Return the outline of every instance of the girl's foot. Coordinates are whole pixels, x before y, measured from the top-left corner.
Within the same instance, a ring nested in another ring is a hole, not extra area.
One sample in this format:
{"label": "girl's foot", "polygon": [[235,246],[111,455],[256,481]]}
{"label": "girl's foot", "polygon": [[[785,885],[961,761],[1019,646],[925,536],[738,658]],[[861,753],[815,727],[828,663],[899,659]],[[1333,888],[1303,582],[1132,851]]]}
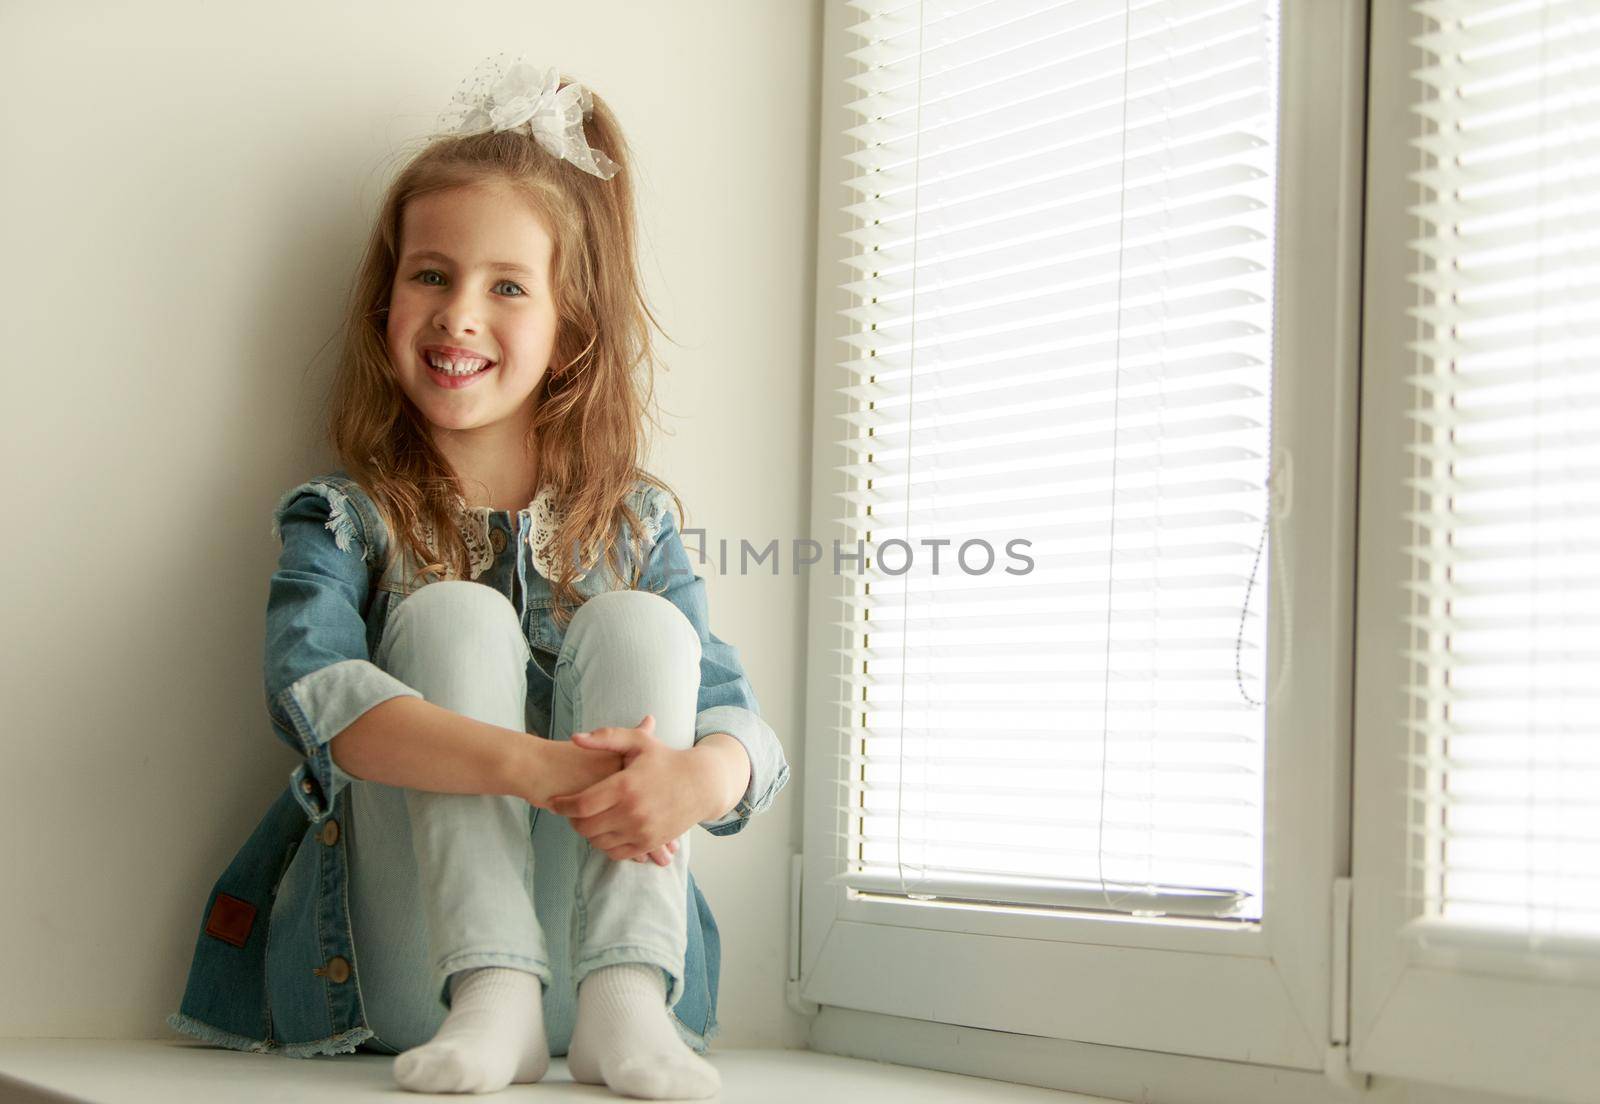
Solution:
{"label": "girl's foot", "polygon": [[495,1092],[511,1083],[535,1082],[544,1076],[550,1062],[543,1018],[541,981],[536,975],[516,969],[494,967],[463,970],[451,975],[451,1009],[430,1043],[407,1050],[395,1059],[394,1076],[401,1088],[418,1092]]}
{"label": "girl's foot", "polygon": [[671,1024],[666,1006],[666,981],[659,967],[629,963],[599,968],[588,974],[578,988],[576,1021],[567,1056],[569,1070],[576,1081],[605,1085],[622,1095],[655,1100],[704,1098],[714,1095],[721,1089],[719,1071],[685,1044]]}

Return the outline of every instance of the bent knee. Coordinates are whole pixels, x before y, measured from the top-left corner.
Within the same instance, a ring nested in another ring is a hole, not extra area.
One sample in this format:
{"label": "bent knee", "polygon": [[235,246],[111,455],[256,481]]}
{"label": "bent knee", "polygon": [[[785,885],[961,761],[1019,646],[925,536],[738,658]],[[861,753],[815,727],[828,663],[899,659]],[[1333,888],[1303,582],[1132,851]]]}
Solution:
{"label": "bent knee", "polygon": [[464,618],[480,619],[487,622],[508,622],[520,631],[515,607],[505,595],[489,586],[465,580],[440,580],[421,587],[410,595],[391,613],[391,617],[449,616],[452,620]]}
{"label": "bent knee", "polygon": [[692,623],[676,606],[649,590],[607,590],[579,605],[562,643],[562,655],[567,663],[586,655],[586,662],[602,659],[628,670],[656,669],[677,672],[698,686],[701,643]]}
{"label": "bent knee", "polygon": [[383,635],[383,653],[402,642],[407,650],[427,649],[430,654],[462,652],[485,659],[502,654],[521,666],[530,656],[515,607],[505,595],[485,585],[465,580],[440,580],[419,588],[390,611]]}
{"label": "bent knee", "polygon": [[649,590],[606,590],[583,603],[573,615],[573,621],[566,631],[569,639],[574,632],[588,637],[640,637],[693,651],[694,661],[699,662],[699,635],[681,609]]}

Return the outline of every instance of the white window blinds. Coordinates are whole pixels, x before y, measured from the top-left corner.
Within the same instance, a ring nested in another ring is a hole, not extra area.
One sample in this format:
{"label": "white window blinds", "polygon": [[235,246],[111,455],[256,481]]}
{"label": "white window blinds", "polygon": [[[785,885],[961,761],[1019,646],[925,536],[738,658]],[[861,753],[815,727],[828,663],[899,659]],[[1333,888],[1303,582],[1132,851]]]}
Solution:
{"label": "white window blinds", "polygon": [[1418,913],[1442,931],[1529,943],[1562,936],[1600,937],[1600,459],[1600,38],[1600,12],[1594,2],[1462,2],[1417,3],[1433,29],[1418,41],[1430,62],[1418,75],[1428,94],[1416,107],[1423,121],[1418,275],[1415,443],[1411,712],[1412,840],[1407,890]]}
{"label": "white window blinds", "polygon": [[1267,0],[851,0],[861,12],[850,180],[855,247],[846,372],[845,529],[868,553],[860,574],[844,570],[838,882],[880,893],[1162,914],[1261,917],[1269,445],[1277,74],[1277,5]]}

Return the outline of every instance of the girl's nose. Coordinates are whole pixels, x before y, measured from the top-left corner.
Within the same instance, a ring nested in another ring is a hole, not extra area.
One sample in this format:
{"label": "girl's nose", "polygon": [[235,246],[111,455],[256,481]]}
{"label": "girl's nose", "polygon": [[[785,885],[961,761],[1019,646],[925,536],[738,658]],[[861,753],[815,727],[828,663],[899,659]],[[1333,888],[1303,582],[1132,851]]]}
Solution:
{"label": "girl's nose", "polygon": [[463,298],[456,298],[442,305],[435,316],[434,323],[437,328],[447,334],[475,333],[477,328],[476,316],[472,305]]}

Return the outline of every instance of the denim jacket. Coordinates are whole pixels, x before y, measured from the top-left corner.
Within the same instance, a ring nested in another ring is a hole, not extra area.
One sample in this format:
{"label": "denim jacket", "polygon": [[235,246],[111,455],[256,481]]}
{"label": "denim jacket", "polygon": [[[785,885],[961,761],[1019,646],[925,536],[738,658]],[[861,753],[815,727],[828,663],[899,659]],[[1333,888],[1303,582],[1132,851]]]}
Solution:
{"label": "denim jacket", "polygon": [[[381,578],[391,536],[369,494],[341,471],[299,485],[283,496],[273,514],[273,533],[282,539],[282,552],[269,589],[264,670],[267,711],[275,734],[302,758],[281,792],[218,879],[206,900],[181,1007],[166,1020],[170,1027],[220,1046],[299,1057],[352,1052],[374,1034],[365,1021],[347,898],[348,857],[341,825],[347,822],[349,776],[332,761],[328,743],[367,710],[393,696],[422,696],[369,661],[391,611],[432,575],[416,580],[416,561],[404,548]],[[638,587],[659,592],[681,610],[700,634],[702,654],[695,741],[715,732],[729,733],[746,749],[752,768],[748,788],[733,811],[700,825],[713,835],[733,835],[770,804],[791,773],[776,735],[764,719],[735,649],[709,631],[703,580],[694,574],[665,493],[640,481],[627,500],[644,527],[646,562]],[[528,667],[527,731],[549,737],[554,672],[565,631],[553,621],[548,538],[553,529],[549,500],[542,495],[521,512],[463,508],[473,580],[496,587],[516,604],[533,657]],[[684,991],[672,1014],[701,1043],[715,1034],[720,942],[713,914],[690,874]],[[575,584],[585,597],[628,584],[604,558]],[[632,566],[631,536],[624,523],[621,548],[625,566]]]}

